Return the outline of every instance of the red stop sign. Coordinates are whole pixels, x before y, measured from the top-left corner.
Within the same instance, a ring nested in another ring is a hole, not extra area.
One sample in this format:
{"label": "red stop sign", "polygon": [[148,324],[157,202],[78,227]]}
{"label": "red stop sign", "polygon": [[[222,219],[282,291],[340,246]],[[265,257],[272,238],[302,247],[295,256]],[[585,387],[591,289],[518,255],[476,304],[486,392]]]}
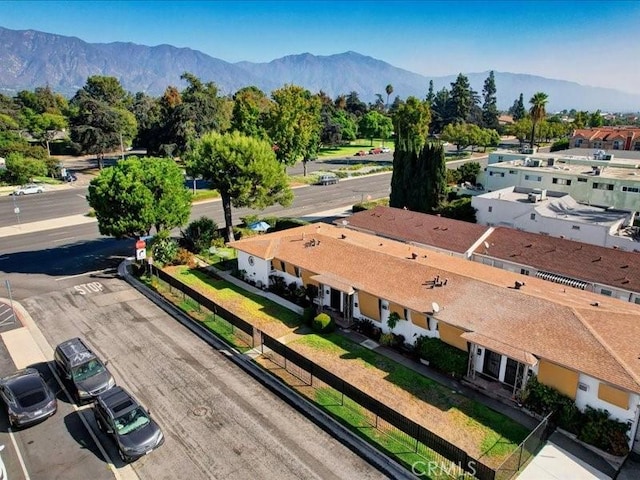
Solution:
{"label": "red stop sign", "polygon": [[136,249],[142,249],[146,247],[146,242],[143,240],[138,240],[135,245]]}

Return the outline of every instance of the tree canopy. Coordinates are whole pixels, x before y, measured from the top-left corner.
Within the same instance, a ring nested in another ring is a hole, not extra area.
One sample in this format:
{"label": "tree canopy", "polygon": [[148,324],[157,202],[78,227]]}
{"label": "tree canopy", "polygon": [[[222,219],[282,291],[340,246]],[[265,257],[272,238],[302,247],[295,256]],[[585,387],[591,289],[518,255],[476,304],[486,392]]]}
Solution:
{"label": "tree canopy", "polygon": [[189,171],[203,176],[220,193],[225,217],[225,237],[227,241],[234,241],[233,224],[231,206],[262,209],[277,203],[285,207],[292,201],[293,195],[283,174],[281,165],[278,161],[269,142],[255,138],[245,136],[238,132],[222,134],[211,132],[192,142],[186,158]]}
{"label": "tree canopy", "polygon": [[119,162],[114,166],[102,170],[98,176],[91,181],[87,198],[89,204],[96,214],[100,233],[117,238],[134,238],[149,234],[154,227],[157,233],[185,225],[190,217],[191,203],[191,193],[185,186],[182,171],[173,160],[164,158],[141,158],[133,157]]}
{"label": "tree canopy", "polygon": [[429,130],[429,126],[431,119],[431,111],[428,102],[420,100],[410,95],[405,102],[401,102],[394,114],[393,119],[393,125],[397,141],[404,140],[409,150],[418,151],[425,143]]}

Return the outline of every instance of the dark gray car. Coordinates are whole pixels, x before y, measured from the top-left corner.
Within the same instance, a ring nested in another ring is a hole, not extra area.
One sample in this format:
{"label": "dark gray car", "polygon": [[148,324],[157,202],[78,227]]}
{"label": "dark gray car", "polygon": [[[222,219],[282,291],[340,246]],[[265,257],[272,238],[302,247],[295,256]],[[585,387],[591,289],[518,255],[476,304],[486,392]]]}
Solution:
{"label": "dark gray car", "polygon": [[54,394],[36,369],[28,368],[17,372],[0,380],[0,394],[6,406],[10,425],[14,427],[21,427],[33,424],[43,420],[57,412],[57,401]]}
{"label": "dark gray car", "polygon": [[98,428],[112,437],[116,443],[121,459],[125,462],[130,462],[148,454],[164,443],[164,435],[156,422],[152,420],[148,411],[130,394],[122,388],[117,386],[98,396],[94,406],[94,414]]}
{"label": "dark gray car", "polygon": [[59,372],[64,379],[71,383],[70,387],[78,403],[92,400],[100,394],[111,388],[115,385],[115,381],[106,366],[80,338],[72,338],[58,345],[54,353],[54,359]]}

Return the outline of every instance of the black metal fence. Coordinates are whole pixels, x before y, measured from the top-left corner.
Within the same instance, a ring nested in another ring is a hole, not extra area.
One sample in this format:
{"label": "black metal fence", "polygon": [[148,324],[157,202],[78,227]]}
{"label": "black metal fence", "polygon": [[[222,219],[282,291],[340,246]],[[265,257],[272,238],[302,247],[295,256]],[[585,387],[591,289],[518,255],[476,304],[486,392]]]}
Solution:
{"label": "black metal fence", "polygon": [[518,447],[495,471],[495,480],[509,480],[528,462],[531,457],[535,456],[540,449],[555,429],[555,424],[550,420],[553,412],[548,414],[534,430],[521,443]]}
{"label": "black metal fence", "polygon": [[409,444],[415,453],[443,465],[439,477],[468,478],[476,478],[480,480],[509,480],[531,456],[535,454],[540,446],[548,437],[552,431],[548,417],[533,431],[503,463],[496,471],[469,455],[463,450],[357,388],[279,341],[260,331],[252,325],[187,285],[161,270],[152,266],[152,274],[167,284],[223,319],[246,334],[253,348],[260,346],[264,355],[308,386],[319,387],[326,386],[336,391],[343,402],[346,397],[359,406],[366,410],[374,427]]}

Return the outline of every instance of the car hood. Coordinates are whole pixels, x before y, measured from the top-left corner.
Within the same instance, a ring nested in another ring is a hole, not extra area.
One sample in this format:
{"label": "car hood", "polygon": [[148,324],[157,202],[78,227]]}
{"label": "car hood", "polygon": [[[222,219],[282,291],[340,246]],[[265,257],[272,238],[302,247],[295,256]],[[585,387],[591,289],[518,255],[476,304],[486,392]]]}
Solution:
{"label": "car hood", "polygon": [[111,378],[111,374],[105,368],[105,370],[84,380],[75,382],[76,386],[84,391],[91,392],[106,386]]}
{"label": "car hood", "polygon": [[139,429],[123,435],[118,435],[118,440],[123,448],[139,451],[147,450],[156,447],[162,437],[162,433],[158,425],[151,419],[148,424]]}

